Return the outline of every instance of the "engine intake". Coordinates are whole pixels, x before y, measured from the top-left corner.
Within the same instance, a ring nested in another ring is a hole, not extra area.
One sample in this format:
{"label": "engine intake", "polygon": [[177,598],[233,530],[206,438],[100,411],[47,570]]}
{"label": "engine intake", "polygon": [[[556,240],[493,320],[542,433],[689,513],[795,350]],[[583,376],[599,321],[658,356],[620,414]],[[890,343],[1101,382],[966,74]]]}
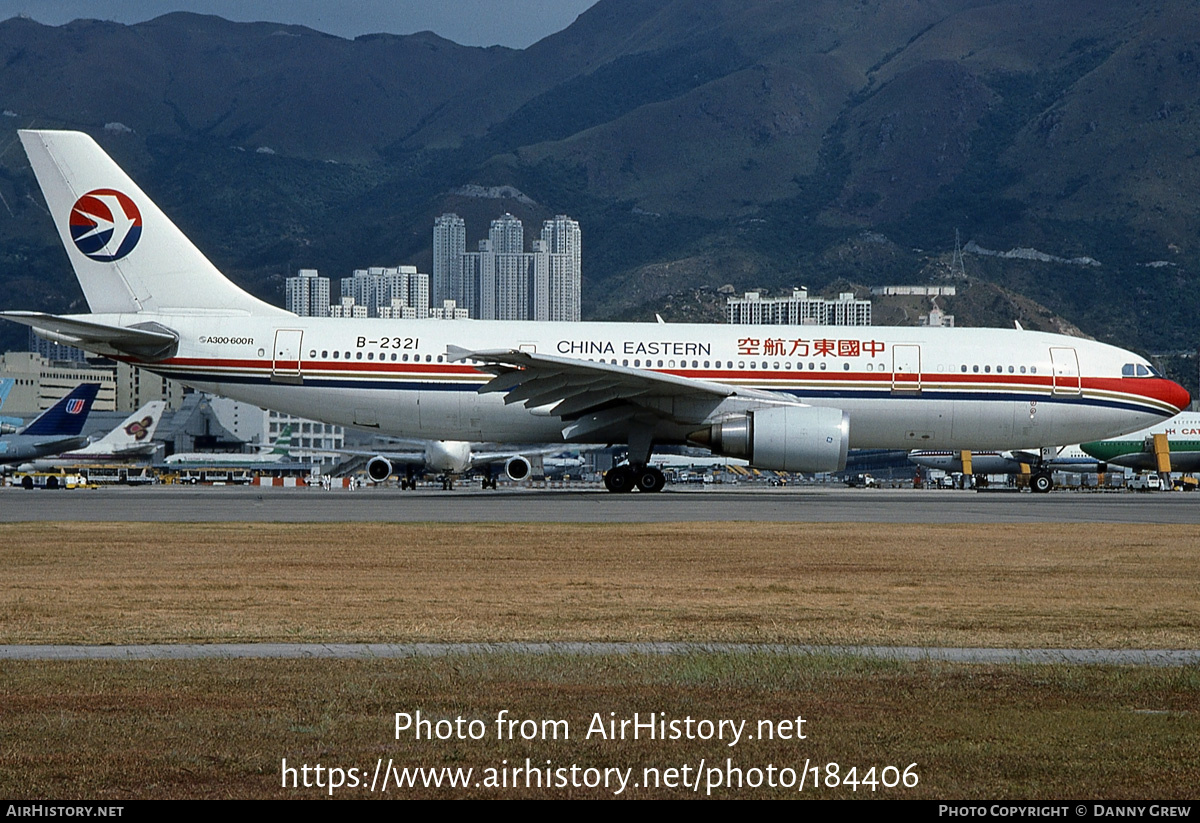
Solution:
{"label": "engine intake", "polygon": [[797,405],[768,407],[751,411],[692,433],[688,440],[711,449],[715,454],[747,460],[752,466],[772,470],[802,472],[830,472],[843,470],[846,465],[849,436],[849,416],[839,409]]}
{"label": "engine intake", "polygon": [[522,481],[530,475],[532,468],[530,461],[523,456],[517,455],[508,459],[505,464],[505,471],[508,477],[514,481]]}
{"label": "engine intake", "polygon": [[391,476],[393,469],[391,462],[387,458],[380,456],[375,456],[370,459],[366,466],[367,475],[371,482],[376,483],[380,483],[385,481]]}

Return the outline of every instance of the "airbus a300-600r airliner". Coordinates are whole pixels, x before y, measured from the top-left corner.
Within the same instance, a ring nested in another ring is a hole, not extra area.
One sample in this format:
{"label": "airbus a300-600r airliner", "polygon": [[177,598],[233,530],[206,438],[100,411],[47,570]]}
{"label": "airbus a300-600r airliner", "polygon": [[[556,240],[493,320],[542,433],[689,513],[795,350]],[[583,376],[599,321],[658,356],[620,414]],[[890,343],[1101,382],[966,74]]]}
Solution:
{"label": "airbus a300-600r airliner", "polygon": [[2,316],[31,326],[44,337],[129,362],[194,387],[295,415],[402,437],[507,443],[628,443],[630,460],[605,476],[610,491],[659,491],[665,479],[648,461],[656,444],[698,444],[761,468],[805,472],[839,471],[849,448],[1027,449],[1113,437],[1175,415],[1189,403],[1188,393],[1133,353],[1099,342],[1024,330],[424,320],[354,320],[299,317],[249,295],[222,275],[90,137],[76,132],[23,131],[23,143],[92,314],[61,316],[13,311]]}

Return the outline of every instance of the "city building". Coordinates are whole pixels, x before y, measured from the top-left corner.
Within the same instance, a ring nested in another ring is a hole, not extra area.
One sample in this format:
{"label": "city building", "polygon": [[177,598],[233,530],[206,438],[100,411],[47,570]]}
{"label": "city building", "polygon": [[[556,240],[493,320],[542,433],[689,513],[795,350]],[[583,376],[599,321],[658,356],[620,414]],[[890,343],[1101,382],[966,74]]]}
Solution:
{"label": "city building", "polygon": [[297,276],[287,278],[285,282],[286,292],[286,309],[298,315],[320,317],[328,316],[330,303],[330,278],[320,277],[316,269],[300,269]]}
{"label": "city building", "polygon": [[[355,270],[351,277],[340,279],[341,313],[335,311],[336,307],[330,307],[329,316],[360,316],[355,310],[360,307],[366,317],[387,318],[425,318],[429,316],[430,298],[430,278],[428,274],[419,273],[414,265],[391,267],[373,267],[366,269]],[[349,314],[344,313],[346,305],[352,307]]]}
{"label": "city building", "polygon": [[84,350],[49,340],[39,336],[30,327],[29,332],[29,343],[28,350],[41,356],[49,361],[62,362],[72,362],[84,365],[88,356]]}
{"label": "city building", "polygon": [[870,291],[873,296],[927,296],[931,297],[956,295],[956,287],[952,285],[890,285],[884,286],[872,287]]}
{"label": "city building", "polygon": [[116,411],[117,381],[113,368],[95,368],[87,364],[68,361],[52,361],[34,352],[8,352],[0,356],[0,375],[13,379],[14,383],[4,407],[4,415],[30,418],[49,408],[72,391],[80,383],[89,382],[101,384],[92,408],[97,411]]}
{"label": "city building", "polygon": [[538,312],[544,312],[546,320],[580,321],[581,277],[581,234],[579,224],[565,215],[558,215],[552,219],[544,221],[541,240],[545,247],[534,250],[545,255],[547,266],[545,291],[547,298],[536,307]]}
{"label": "city building", "polygon": [[445,300],[454,300],[460,305],[466,305],[464,289],[463,256],[466,251],[466,232],[465,221],[456,214],[444,214],[435,221],[434,232],[433,261],[432,305],[442,305]]}
{"label": "city building", "polygon": [[760,292],[746,292],[742,298],[732,297],[727,298],[727,320],[733,324],[803,325],[820,325],[859,326],[871,324],[871,300],[856,299],[853,293],[844,292],[835,300],[820,298],[810,298],[806,288],[794,288],[790,297],[764,298]]}
{"label": "city building", "polygon": [[456,301],[448,299],[443,301],[441,308],[430,308],[430,318],[451,320],[460,319],[467,319],[469,316],[467,309],[458,307]]}
{"label": "city building", "polygon": [[488,238],[479,241],[475,252],[466,252],[465,224],[457,215],[444,214],[434,224],[434,301],[450,299],[468,312],[468,316],[479,319],[527,320],[551,321],[580,319],[581,265],[581,232],[577,222],[564,215],[543,222],[541,238],[532,241],[530,251],[524,251],[524,227],[519,218],[507,213],[491,223]]}
{"label": "city building", "polygon": [[954,315],[944,313],[935,303],[928,314],[921,315],[919,319],[918,325],[932,327],[955,327]]}
{"label": "city building", "polygon": [[125,413],[131,412],[153,400],[161,400],[167,402],[167,409],[172,411],[180,409],[186,392],[182,384],[145,370],[122,362],[115,362],[116,391],[116,410]]}

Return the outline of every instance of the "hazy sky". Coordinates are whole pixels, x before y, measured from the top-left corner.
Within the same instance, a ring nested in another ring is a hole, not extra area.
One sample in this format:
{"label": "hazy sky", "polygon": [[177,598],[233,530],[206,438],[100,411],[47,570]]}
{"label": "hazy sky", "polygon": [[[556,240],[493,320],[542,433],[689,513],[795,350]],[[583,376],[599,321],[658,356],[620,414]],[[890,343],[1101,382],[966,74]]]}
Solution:
{"label": "hazy sky", "polygon": [[300,24],[328,33],[350,38],[367,33],[409,34],[427,29],[462,45],[483,46],[502,45],[521,49],[570,25],[579,15],[597,0],[0,0],[0,21],[22,13],[46,25],[59,25],[78,18],[104,19],[124,23],[141,22],[172,11],[184,10],[220,16],[235,21],[265,21]]}

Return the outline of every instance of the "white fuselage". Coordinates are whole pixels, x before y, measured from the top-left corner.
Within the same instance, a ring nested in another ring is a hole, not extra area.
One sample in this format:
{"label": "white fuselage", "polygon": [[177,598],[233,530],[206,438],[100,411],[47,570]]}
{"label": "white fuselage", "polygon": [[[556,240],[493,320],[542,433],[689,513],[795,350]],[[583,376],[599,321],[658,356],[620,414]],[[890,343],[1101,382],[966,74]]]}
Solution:
{"label": "white fuselage", "polygon": [[[473,351],[518,350],[607,363],[778,393],[811,405],[837,408],[849,414],[852,448],[1028,448],[1109,437],[1152,424],[1176,413],[1187,392],[1161,377],[1121,377],[1124,364],[1145,360],[1119,348],[1083,339],[1020,330],[610,323],[550,323],[455,320],[354,320],[287,316],[263,317],[215,313],[143,314],[85,315],[80,318],[120,326],[156,321],[180,334],[177,354],[165,361],[139,364],[197,388],[303,417],[405,437],[523,443],[563,441],[563,422],[548,409],[505,403],[503,395],[476,393],[492,377],[467,362],[450,362],[448,345]],[[681,431],[655,440],[683,442]]]}

